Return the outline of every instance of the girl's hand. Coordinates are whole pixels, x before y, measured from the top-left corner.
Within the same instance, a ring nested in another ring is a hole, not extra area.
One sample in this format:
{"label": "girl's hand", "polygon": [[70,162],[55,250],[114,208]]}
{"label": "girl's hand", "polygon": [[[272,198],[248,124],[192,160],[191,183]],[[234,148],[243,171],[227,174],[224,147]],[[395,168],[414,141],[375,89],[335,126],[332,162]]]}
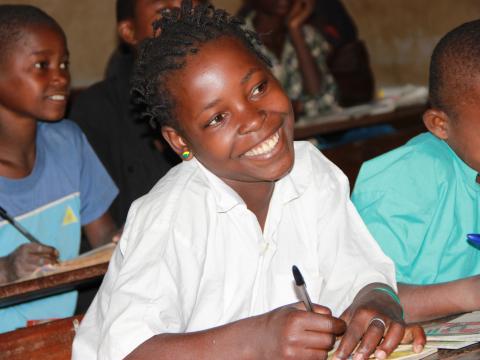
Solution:
{"label": "girl's hand", "polygon": [[294,3],[287,17],[287,25],[290,30],[297,30],[301,28],[312,13],[314,9],[315,0],[293,0]]}
{"label": "girl's hand", "polygon": [[400,344],[412,344],[413,350],[416,353],[420,353],[423,349],[426,343],[426,336],[422,326],[418,325],[408,325],[405,330],[404,336]]}
{"label": "girl's hand", "polygon": [[303,303],[299,303],[279,308],[260,316],[262,325],[259,328],[261,332],[256,338],[257,340],[258,358],[273,359],[326,359],[328,351],[332,349],[335,342],[336,337],[344,333],[346,325],[343,320],[333,317],[329,309],[322,306],[314,305],[314,313],[305,311]]}
{"label": "girl's hand", "polygon": [[32,243],[28,243],[22,245],[15,249],[12,253],[8,255],[8,266],[9,280],[12,281],[27,276],[43,265],[52,264],[57,264],[59,253],[55,248],[48,246]]}
{"label": "girl's hand", "polygon": [[124,226],[123,226],[117,230],[114,234],[111,241],[115,244],[117,244],[121,238],[122,234],[123,234]]}
{"label": "girl's hand", "polygon": [[[402,310],[400,305],[388,294],[382,291],[374,290],[375,287],[387,287],[387,285],[381,284],[371,284],[361,290],[354,300],[351,306],[342,314],[341,318],[345,320],[347,324],[347,329],[334,356],[334,360],[347,359],[352,352],[355,352],[353,360],[367,360],[374,352],[377,359],[386,359],[391,352],[398,346],[404,337],[406,326],[402,318]],[[411,334],[414,344],[420,344],[422,340],[415,340],[418,336],[418,328],[411,328]]]}

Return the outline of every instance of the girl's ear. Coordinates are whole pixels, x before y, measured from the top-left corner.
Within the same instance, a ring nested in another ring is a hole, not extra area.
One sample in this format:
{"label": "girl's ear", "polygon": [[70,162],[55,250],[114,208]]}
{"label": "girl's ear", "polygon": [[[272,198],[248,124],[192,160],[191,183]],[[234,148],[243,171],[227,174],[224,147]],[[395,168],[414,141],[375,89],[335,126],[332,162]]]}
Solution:
{"label": "girl's ear", "polygon": [[117,32],[120,38],[126,43],[131,46],[136,46],[137,42],[137,40],[135,36],[135,28],[132,20],[130,19],[126,19],[128,20],[123,20],[118,23],[117,26]]}
{"label": "girl's ear", "polygon": [[439,138],[443,140],[448,140],[450,121],[451,121],[446,113],[442,111],[435,109],[427,109],[423,115],[423,121],[427,129],[433,134]]}
{"label": "girl's ear", "polygon": [[182,159],[186,160],[190,160],[192,154],[190,149],[187,143],[177,130],[169,126],[162,126],[161,131],[163,136],[170,146]]}

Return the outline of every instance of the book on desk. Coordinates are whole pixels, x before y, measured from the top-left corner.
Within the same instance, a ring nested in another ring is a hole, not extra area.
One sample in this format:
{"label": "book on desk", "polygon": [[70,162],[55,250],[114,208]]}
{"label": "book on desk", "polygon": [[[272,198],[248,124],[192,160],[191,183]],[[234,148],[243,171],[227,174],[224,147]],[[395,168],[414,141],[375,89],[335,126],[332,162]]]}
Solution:
{"label": "book on desk", "polygon": [[56,265],[48,265],[40,268],[29,276],[17,280],[13,282],[7,283],[0,285],[0,307],[4,307],[46,296],[70,290],[81,284],[98,280],[105,274],[108,268],[108,264],[116,245],[111,243],[82,254],[78,257],[61,262]]}

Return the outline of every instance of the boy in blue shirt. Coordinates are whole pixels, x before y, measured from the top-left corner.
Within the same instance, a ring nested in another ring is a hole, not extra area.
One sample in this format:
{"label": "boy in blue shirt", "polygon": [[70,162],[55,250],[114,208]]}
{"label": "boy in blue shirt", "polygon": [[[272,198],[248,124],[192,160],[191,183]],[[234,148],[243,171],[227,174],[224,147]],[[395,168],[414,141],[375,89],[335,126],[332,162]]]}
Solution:
{"label": "boy in blue shirt", "polygon": [[[68,97],[70,80],[68,65],[68,52],[65,35],[56,21],[42,11],[32,6],[22,5],[0,5],[0,205],[45,245],[30,243],[8,222],[0,218],[0,284],[13,281],[29,274],[39,267],[78,256],[81,226],[93,247],[110,242],[117,229],[107,211],[118,191],[91,148],[81,130],[73,123],[67,120],[60,121],[64,114]],[[36,320],[72,316],[76,302],[76,292],[70,292],[0,309],[0,332],[9,331],[25,325],[27,320]]]}
{"label": "boy in blue shirt", "polygon": [[366,163],[361,170],[351,198],[373,235],[387,255],[393,259],[396,265],[399,293],[406,312],[406,321],[416,321],[480,309],[479,293],[480,289],[480,251],[466,242],[467,233],[480,233],[480,186],[477,175],[480,169],[480,21],[476,20],[457,27],[440,40],[432,55],[429,82],[431,107],[424,113],[423,120],[429,132],[415,137],[405,145]]}

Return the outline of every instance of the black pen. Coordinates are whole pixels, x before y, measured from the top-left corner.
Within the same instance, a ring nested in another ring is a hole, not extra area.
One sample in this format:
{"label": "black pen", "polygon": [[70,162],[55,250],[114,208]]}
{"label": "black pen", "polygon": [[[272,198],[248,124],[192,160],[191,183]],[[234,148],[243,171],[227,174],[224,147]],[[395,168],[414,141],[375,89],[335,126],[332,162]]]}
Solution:
{"label": "black pen", "polygon": [[37,239],[26,229],[11,216],[6,212],[6,210],[1,207],[0,208],[0,217],[4,218],[7,221],[18,231],[26,238],[30,241],[37,244],[44,245]]}
{"label": "black pen", "polygon": [[293,264],[292,269],[292,270],[296,285],[300,292],[301,296],[305,306],[308,311],[313,312],[313,307],[310,298],[306,289],[306,287],[304,279],[299,269],[294,265]]}

